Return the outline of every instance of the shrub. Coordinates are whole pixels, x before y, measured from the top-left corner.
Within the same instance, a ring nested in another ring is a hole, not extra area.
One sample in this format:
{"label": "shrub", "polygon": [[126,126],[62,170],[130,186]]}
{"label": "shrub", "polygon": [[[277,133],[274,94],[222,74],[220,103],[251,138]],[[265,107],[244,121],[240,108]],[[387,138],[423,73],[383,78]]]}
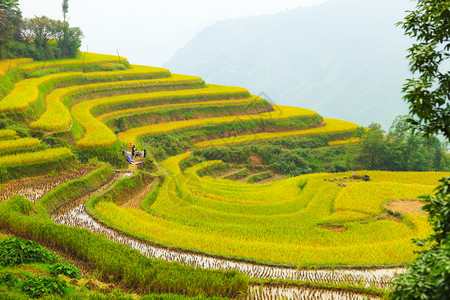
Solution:
{"label": "shrub", "polygon": [[126,167],[126,159],[122,157],[121,152],[122,154],[122,145],[120,142],[116,142],[110,146],[94,148],[77,149],[75,150],[77,154],[79,160],[83,163],[87,163],[91,158],[96,158],[100,161],[107,162],[114,166],[119,167]]}
{"label": "shrub", "polygon": [[0,242],[0,264],[4,266],[12,266],[19,265],[24,263],[41,262],[54,262],[59,257],[51,252],[41,247],[40,245],[33,241],[28,241],[20,239],[13,237],[9,238]]}
{"label": "shrub", "polygon": [[15,275],[8,272],[7,272],[0,275],[0,285],[4,285],[3,284],[9,287],[13,287],[17,285],[19,281],[19,279]]}
{"label": "shrub", "polygon": [[52,278],[44,278],[37,276],[33,277],[21,283],[21,291],[26,293],[33,298],[39,298],[48,295],[66,295],[67,284],[66,282],[58,279]]}
{"label": "shrub", "polygon": [[50,273],[55,276],[59,275],[63,275],[72,278],[80,279],[82,277],[80,273],[80,270],[71,264],[69,263],[59,263],[52,265],[50,269]]}

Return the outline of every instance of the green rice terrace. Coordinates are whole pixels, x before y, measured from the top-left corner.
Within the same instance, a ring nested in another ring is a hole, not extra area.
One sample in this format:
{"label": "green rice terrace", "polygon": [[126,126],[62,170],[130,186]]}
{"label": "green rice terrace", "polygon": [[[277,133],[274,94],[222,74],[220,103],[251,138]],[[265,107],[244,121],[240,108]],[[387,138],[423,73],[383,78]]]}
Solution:
{"label": "green rice terrace", "polygon": [[[432,231],[417,196],[432,192],[446,172],[351,171],[343,167],[342,149],[359,142],[362,130],[356,123],[324,117],[309,109],[276,105],[242,88],[210,84],[197,77],[170,73],[168,69],[131,65],[124,57],[84,53],[79,58],[41,62],[22,59],[0,61],[0,296],[17,299],[48,297],[151,299],[223,299],[381,299],[388,294],[394,275],[405,272],[404,266],[415,259],[418,248],[411,239],[427,237]],[[304,162],[288,156],[298,147],[309,153],[313,162],[299,171]]]}

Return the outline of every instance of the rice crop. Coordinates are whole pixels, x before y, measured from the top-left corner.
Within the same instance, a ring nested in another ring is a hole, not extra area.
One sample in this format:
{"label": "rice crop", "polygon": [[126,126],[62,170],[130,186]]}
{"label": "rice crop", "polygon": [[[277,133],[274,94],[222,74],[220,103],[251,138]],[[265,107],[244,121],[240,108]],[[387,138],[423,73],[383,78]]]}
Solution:
{"label": "rice crop", "polygon": [[316,115],[317,113],[314,111],[302,108],[286,106],[273,105],[274,111],[258,114],[235,116],[228,116],[204,119],[198,119],[182,121],[151,125],[132,129],[118,134],[118,139],[126,143],[130,142],[135,143],[139,137],[146,135],[164,133],[191,127],[204,126],[217,124],[243,122],[254,120],[286,119],[295,117]]}
{"label": "rice crop", "polygon": [[123,57],[119,57],[115,55],[109,55],[92,53],[82,52],[78,58],[72,59],[63,59],[47,61],[39,61],[31,62],[21,65],[20,69],[24,71],[29,71],[37,69],[48,68],[58,66],[79,64],[88,63],[101,63],[122,61],[126,61],[127,59]]}
{"label": "rice crop", "polygon": [[[405,184],[393,182],[373,182],[369,184],[362,182],[361,183],[353,184],[345,188],[336,198],[334,205],[335,212],[328,217],[335,222],[346,222],[356,220],[367,219],[378,215],[383,212],[383,204],[390,200],[401,199],[407,199],[418,200],[418,196],[432,193],[434,185],[409,184]],[[322,222],[330,221],[327,219],[323,219]]]}
{"label": "rice crop", "polygon": [[328,146],[337,146],[348,145],[358,143],[360,142],[360,139],[358,138],[351,138],[346,140],[342,140],[332,141],[328,142]]}
{"label": "rice crop", "polygon": [[116,77],[118,78],[126,76],[150,74],[162,74],[166,73],[169,74],[166,69],[138,66],[133,66],[131,69],[118,71],[82,73],[84,72],[67,72],[49,75],[37,78],[27,79],[21,81],[16,84],[13,90],[0,101],[0,113],[4,112],[24,110],[32,103],[36,102],[39,96],[39,87],[49,82],[61,80],[71,80],[80,79],[91,80],[111,77],[112,78]]}
{"label": "rice crop", "polygon": [[0,129],[0,139],[4,139],[11,138],[15,137],[17,133],[16,132],[16,131],[9,129]]}
{"label": "rice crop", "polygon": [[5,140],[0,140],[0,152],[3,151],[13,150],[20,149],[31,148],[39,145],[41,141],[35,138],[19,138],[21,139]]}
{"label": "rice crop", "polygon": [[249,135],[243,135],[230,138],[217,139],[200,142],[195,144],[196,147],[201,148],[221,146],[261,141],[280,138],[299,136],[317,134],[331,133],[344,132],[354,130],[359,127],[357,124],[350,122],[336,119],[324,118],[325,126],[315,128],[296,131],[279,132],[271,133],[261,133]]}
{"label": "rice crop", "polygon": [[[170,174],[161,185],[153,201],[143,201],[146,211],[123,207],[113,202],[100,202],[94,209],[107,224],[136,237],[166,245],[229,257],[276,263],[286,263],[295,265],[308,264],[391,264],[408,262],[414,259],[416,247],[410,240],[427,236],[432,231],[424,215],[405,215],[402,221],[382,217],[383,205],[394,198],[415,197],[421,193],[432,190],[433,186],[424,186],[423,181],[436,182],[439,175],[433,172],[411,173],[400,174],[400,181],[409,178],[409,187],[394,182],[390,185],[376,181],[386,180],[390,176],[395,177],[396,172],[384,172],[368,173],[372,181],[359,183],[344,188],[329,180],[340,176],[349,177],[350,173],[334,174],[317,174],[305,175],[259,185],[255,185],[208,177],[198,177],[197,172],[205,168],[222,163],[218,161],[203,162],[182,172],[178,164],[191,155],[187,153],[166,160],[162,165]],[[336,228],[323,226],[323,220],[345,205],[349,208],[348,212],[365,216],[363,222],[353,219]],[[350,199],[347,195],[348,187],[358,190],[351,201],[343,202],[338,199]]]}
{"label": "rice crop", "polygon": [[73,154],[67,147],[63,147],[61,148],[56,148],[35,152],[30,152],[12,155],[0,156],[0,165],[5,166],[9,166],[30,164],[51,161],[63,157],[68,156]]}
{"label": "rice crop", "polygon": [[264,101],[263,99],[255,96],[251,96],[253,97],[233,100],[206,101],[202,102],[186,103],[179,103],[163,105],[153,106],[148,107],[136,108],[115,111],[103,114],[97,117],[100,122],[104,122],[110,119],[131,115],[155,111],[172,108],[193,107],[205,106],[210,105],[220,105],[224,106],[233,104],[246,103],[251,104]]}
{"label": "rice crop", "polygon": [[[234,97],[238,97],[244,94],[248,94],[247,89],[222,86],[208,85],[208,88],[196,90],[166,91],[152,93],[136,94],[132,96],[128,95],[110,97],[92,100],[79,103],[73,106],[71,112],[76,121],[79,122],[86,132],[85,136],[81,140],[77,142],[77,146],[81,148],[92,148],[111,145],[117,140],[116,135],[105,125],[91,115],[91,111],[95,108],[103,105],[128,102],[136,103],[137,106],[140,103],[153,103],[157,104],[169,101],[183,102],[189,99],[195,99],[205,97]],[[171,123],[160,124],[166,125]]]}
{"label": "rice crop", "polygon": [[46,110],[39,120],[31,123],[30,127],[37,130],[50,131],[59,131],[66,130],[69,126],[71,122],[71,116],[69,110],[62,102],[65,97],[72,94],[89,91],[116,88],[123,88],[139,86],[169,86],[174,84],[178,84],[190,82],[200,82],[202,78],[179,75],[165,79],[139,80],[99,83],[72,86],[55,90],[46,97]]}
{"label": "rice crop", "polygon": [[33,60],[30,58],[21,58],[17,59],[13,59],[1,60],[0,63],[0,77],[2,76],[8,71],[12,69],[17,67],[19,65],[25,63],[30,62]]}

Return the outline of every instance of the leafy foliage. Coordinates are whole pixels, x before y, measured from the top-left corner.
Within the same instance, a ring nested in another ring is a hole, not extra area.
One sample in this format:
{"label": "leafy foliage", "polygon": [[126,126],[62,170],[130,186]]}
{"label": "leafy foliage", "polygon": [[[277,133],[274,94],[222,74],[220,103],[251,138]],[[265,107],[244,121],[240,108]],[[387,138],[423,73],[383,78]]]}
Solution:
{"label": "leafy foliage", "polygon": [[[404,22],[400,22],[407,35],[415,38],[418,42],[409,49],[410,69],[417,74],[420,78],[409,79],[403,89],[405,93],[404,99],[410,104],[410,113],[417,118],[411,118],[407,120],[414,128],[428,136],[434,134],[442,134],[450,141],[450,71],[443,66],[450,57],[450,2],[439,0],[418,0],[416,9],[407,16]],[[450,293],[450,226],[450,176],[441,180],[434,196],[426,195],[421,198],[426,202],[430,202],[423,209],[429,213],[429,220],[433,227],[434,233],[424,240],[417,240],[416,243],[424,247],[419,258],[411,265],[408,273],[399,276],[394,283],[394,291],[391,296],[394,299],[448,299]]]}
{"label": "leafy foliage", "polygon": [[48,295],[62,295],[66,294],[67,283],[65,281],[49,277],[50,278],[45,278],[38,276],[32,277],[25,281],[21,283],[21,291],[27,293],[30,297],[35,298],[39,298]]}
{"label": "leafy foliage", "polygon": [[445,67],[450,57],[450,2],[439,0],[418,0],[416,9],[407,16],[404,22],[399,23],[405,31],[405,34],[416,39],[417,43],[409,49],[410,70],[419,76],[418,78],[408,79],[403,89],[405,101],[409,103],[410,114],[417,117],[408,119],[415,129],[427,135],[442,133],[450,140],[450,71]]}
{"label": "leafy foliage", "polygon": [[0,264],[4,266],[13,266],[25,263],[42,262],[54,262],[59,257],[51,252],[41,247],[40,245],[33,241],[24,240],[13,237],[9,238],[0,242]]}
{"label": "leafy foliage", "polygon": [[[22,15],[20,10],[18,6],[18,0],[2,0],[0,3],[0,48],[9,40],[13,38],[14,34],[18,31],[18,25],[20,22]],[[0,55],[1,58],[1,52]]]}
{"label": "leafy foliage", "polygon": [[82,277],[80,273],[80,270],[69,263],[59,263],[52,265],[50,268],[50,273],[53,275],[63,275],[72,278],[80,279]]}
{"label": "leafy foliage", "polygon": [[9,287],[12,287],[17,285],[19,281],[18,277],[13,274],[9,273],[10,272],[6,272],[0,275],[0,285],[4,284]]}
{"label": "leafy foliage", "polygon": [[429,203],[422,208],[429,213],[429,221],[433,225],[434,233],[426,239],[415,241],[422,246],[428,246],[425,250],[421,251],[421,256],[411,265],[408,273],[399,276],[394,283],[394,291],[391,295],[392,299],[447,299],[450,294],[450,255],[450,200],[449,196],[450,186],[450,177],[439,180],[443,183],[436,190],[436,195],[421,196],[423,201]]}
{"label": "leafy foliage", "polygon": [[414,135],[410,129],[405,116],[401,116],[396,118],[390,130],[386,136],[379,124],[372,124],[366,131],[362,133],[361,140],[357,145],[349,146],[348,154],[356,153],[349,158],[351,160],[350,164],[356,169],[380,170],[401,171],[432,171],[450,170],[450,158],[446,152],[446,145],[440,142],[438,138],[431,136],[427,138],[422,135]]}
{"label": "leafy foliage", "polygon": [[436,188],[436,195],[426,195],[421,197],[424,202],[428,204],[423,207],[423,210],[429,213],[429,220],[433,227],[434,233],[425,241],[436,243],[433,247],[443,246],[447,242],[447,239],[450,234],[450,177],[447,177],[440,180],[442,184]]}

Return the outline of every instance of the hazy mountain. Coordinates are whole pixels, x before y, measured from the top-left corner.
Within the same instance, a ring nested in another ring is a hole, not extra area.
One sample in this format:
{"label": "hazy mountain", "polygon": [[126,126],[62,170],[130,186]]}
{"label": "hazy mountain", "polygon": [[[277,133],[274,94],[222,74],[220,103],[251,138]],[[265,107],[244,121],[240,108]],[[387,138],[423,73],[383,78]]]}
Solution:
{"label": "hazy mountain", "polygon": [[350,120],[362,125],[367,125],[373,121],[389,126],[395,115],[407,113],[407,106],[401,99],[401,89],[405,79],[409,76],[406,51],[411,42],[403,36],[403,31],[394,25],[406,15],[405,10],[413,8],[409,0],[345,0],[326,3],[313,7],[295,9],[276,14],[222,21],[211,26],[199,33],[165,65],[174,72],[202,76],[206,82],[247,87],[255,94],[265,92],[277,104],[292,105],[313,109],[325,116]]}

